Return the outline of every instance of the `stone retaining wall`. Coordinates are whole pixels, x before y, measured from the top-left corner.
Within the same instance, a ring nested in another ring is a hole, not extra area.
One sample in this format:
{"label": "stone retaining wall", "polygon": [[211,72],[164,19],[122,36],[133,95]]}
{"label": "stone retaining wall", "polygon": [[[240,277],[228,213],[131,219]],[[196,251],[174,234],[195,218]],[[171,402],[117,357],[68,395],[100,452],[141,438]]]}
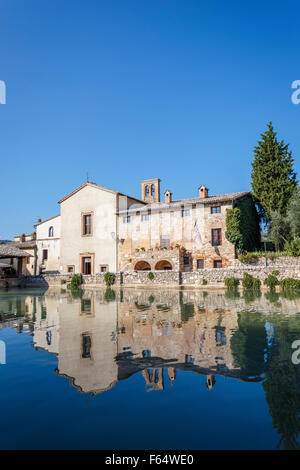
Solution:
{"label": "stone retaining wall", "polygon": [[237,259],[235,261],[235,267],[244,267],[259,266],[264,267],[269,266],[274,268],[293,266],[291,267],[299,266],[300,268],[300,257],[284,256],[279,256],[281,257],[272,258],[268,258],[264,257],[254,258],[253,261],[249,262],[242,262]]}
{"label": "stone retaining wall", "polygon": [[279,280],[289,277],[300,279],[300,266],[288,267],[279,267],[270,266],[266,267],[258,266],[240,266],[242,267],[218,269],[204,269],[200,272],[181,273],[182,285],[191,286],[198,286],[203,285],[204,278],[208,284],[219,285],[223,287],[225,278],[232,277],[242,279],[245,272],[252,275],[254,277],[258,278],[263,282],[277,267],[279,272],[278,277]]}
{"label": "stone retaining wall", "polygon": [[[203,286],[203,279],[207,281],[206,287],[224,286],[224,280],[227,276],[242,279],[245,272],[246,272],[258,278],[263,282],[268,275],[273,271],[276,266],[247,266],[241,265],[240,267],[215,269],[211,268],[195,272],[163,271],[154,271],[154,280],[148,279],[148,272],[142,271],[120,273],[116,273],[116,277],[115,286],[135,287],[152,286]],[[27,276],[22,278],[22,285],[29,287],[48,287],[46,286],[64,287],[71,279],[72,275],[52,274],[48,274],[41,276]],[[287,266],[283,267],[277,267],[279,271],[278,279],[280,280],[289,277],[300,279],[300,266]],[[98,274],[94,275],[87,275],[83,276],[83,283],[86,287],[105,286],[104,278],[104,274]]]}

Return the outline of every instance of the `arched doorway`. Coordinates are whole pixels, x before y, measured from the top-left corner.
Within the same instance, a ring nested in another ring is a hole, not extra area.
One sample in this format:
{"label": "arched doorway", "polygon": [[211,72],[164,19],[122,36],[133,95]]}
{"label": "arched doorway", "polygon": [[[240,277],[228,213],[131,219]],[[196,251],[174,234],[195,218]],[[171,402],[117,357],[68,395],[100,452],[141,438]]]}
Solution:
{"label": "arched doorway", "polygon": [[136,264],[134,269],[137,271],[150,271],[151,269],[151,267],[149,263],[145,261],[138,261]]}
{"label": "arched doorway", "polygon": [[170,262],[166,260],[161,260],[157,262],[155,266],[155,270],[172,270],[172,266]]}

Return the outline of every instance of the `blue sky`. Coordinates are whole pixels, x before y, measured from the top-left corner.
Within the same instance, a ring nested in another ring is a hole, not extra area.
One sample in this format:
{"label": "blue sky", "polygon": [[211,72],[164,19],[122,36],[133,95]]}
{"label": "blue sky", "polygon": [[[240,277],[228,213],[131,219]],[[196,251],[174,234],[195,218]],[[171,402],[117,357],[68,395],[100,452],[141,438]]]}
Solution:
{"label": "blue sky", "polygon": [[0,144],[1,166],[0,205],[1,217],[0,238],[10,238],[22,232],[29,233],[39,217],[46,218],[59,213],[58,200],[85,181],[87,172],[96,183],[140,198],[140,180],[160,176],[163,189],[171,189],[175,199],[196,196],[199,184],[206,184],[212,194],[250,189],[253,147],[271,119],[279,137],[290,143],[294,158],[296,172],[300,171],[300,106],[291,103],[291,82],[300,78],[299,62],[300,40],[299,30],[300,7],[298,2],[256,1],[126,0],[0,0],[0,79],[5,81],[7,89],[7,103],[0,106]]}

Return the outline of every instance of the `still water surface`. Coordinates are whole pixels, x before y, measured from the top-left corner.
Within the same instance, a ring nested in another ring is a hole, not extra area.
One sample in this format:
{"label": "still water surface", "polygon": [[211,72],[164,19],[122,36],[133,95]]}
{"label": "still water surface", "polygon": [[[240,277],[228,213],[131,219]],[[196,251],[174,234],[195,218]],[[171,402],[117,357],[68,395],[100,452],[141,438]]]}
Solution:
{"label": "still water surface", "polygon": [[0,449],[252,449],[299,448],[300,418],[300,366],[292,362],[292,342],[300,339],[300,298],[295,295],[284,297],[277,294],[235,294],[218,291],[193,291],[130,289],[115,292],[102,290],[87,291],[73,295],[69,291],[10,290],[0,294],[0,349],[0,377],[1,420]]}

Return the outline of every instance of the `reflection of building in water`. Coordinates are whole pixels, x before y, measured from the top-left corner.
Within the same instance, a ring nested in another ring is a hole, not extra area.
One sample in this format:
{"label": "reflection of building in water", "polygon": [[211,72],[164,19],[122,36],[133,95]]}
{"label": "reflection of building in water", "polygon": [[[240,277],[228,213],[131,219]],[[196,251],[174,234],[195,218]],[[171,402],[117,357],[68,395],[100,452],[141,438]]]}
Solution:
{"label": "reflection of building in water", "polygon": [[114,360],[117,353],[117,347],[114,334],[116,330],[117,318],[117,303],[106,303],[94,302],[94,299],[83,298],[71,301],[66,298],[60,306],[59,350],[58,367],[57,373],[72,378],[72,385],[76,386],[78,390],[84,393],[90,392],[95,394],[100,393],[113,387],[117,379],[117,365]]}
{"label": "reflection of building in water", "polygon": [[137,373],[141,373],[147,390],[162,390],[167,386],[175,386],[179,371],[191,371],[206,376],[206,389],[211,390],[216,382],[215,375],[224,375],[248,380],[247,376],[241,372],[234,363],[231,348],[231,336],[238,329],[237,313],[225,305],[212,308],[201,293],[170,291],[152,291],[125,290],[117,293],[118,302],[106,302],[104,290],[88,291],[74,299],[68,291],[62,293],[49,289],[44,296],[34,297],[26,296],[19,310],[26,310],[34,325],[34,344],[36,348],[41,348],[58,355],[57,374],[69,378],[71,382],[80,392],[97,394],[112,388],[117,381],[126,379]]}
{"label": "reflection of building in water", "polygon": [[[143,358],[146,366],[146,359],[150,357],[156,361],[160,359],[173,364],[168,369],[168,376],[173,375],[170,381],[174,383],[176,376],[176,369],[187,369],[200,370],[205,369],[209,371],[218,373],[235,370],[230,345],[231,334],[237,327],[237,315],[229,311],[206,309],[202,311],[193,303],[186,303],[178,295],[178,303],[169,310],[162,310],[160,304],[153,304],[147,308],[145,304],[132,303],[129,307],[126,303],[119,304],[118,327],[118,358],[122,359],[122,355],[125,350],[130,350],[136,362]],[[213,387],[213,379],[208,379],[209,389]],[[149,384],[148,378],[145,383]],[[191,315],[186,315],[187,311]]]}

